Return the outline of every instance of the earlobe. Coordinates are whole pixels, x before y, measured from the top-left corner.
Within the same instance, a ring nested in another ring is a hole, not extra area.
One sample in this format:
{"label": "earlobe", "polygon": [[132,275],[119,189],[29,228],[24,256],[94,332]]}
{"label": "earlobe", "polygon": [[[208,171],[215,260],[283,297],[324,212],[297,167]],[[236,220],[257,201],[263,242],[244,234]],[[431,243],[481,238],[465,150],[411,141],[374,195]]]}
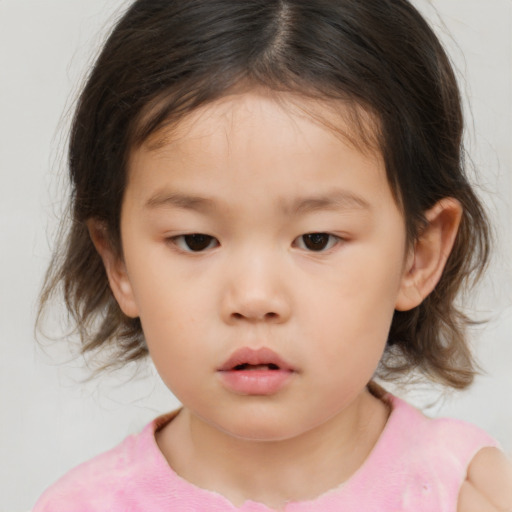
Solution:
{"label": "earlobe", "polygon": [[425,214],[426,226],[420,234],[410,251],[407,258],[400,288],[395,307],[398,311],[407,311],[419,305],[434,289],[441,277],[445,266],[454,244],[462,214],[462,208],[459,202],[453,198],[444,198],[438,202],[429,210]]}
{"label": "earlobe", "polygon": [[103,262],[109,282],[110,287],[123,313],[130,317],[135,318],[138,316],[138,309],[134,297],[133,291],[124,261],[113,248],[108,236],[107,229],[104,223],[96,219],[90,219],[87,223],[88,230],[92,241]]}

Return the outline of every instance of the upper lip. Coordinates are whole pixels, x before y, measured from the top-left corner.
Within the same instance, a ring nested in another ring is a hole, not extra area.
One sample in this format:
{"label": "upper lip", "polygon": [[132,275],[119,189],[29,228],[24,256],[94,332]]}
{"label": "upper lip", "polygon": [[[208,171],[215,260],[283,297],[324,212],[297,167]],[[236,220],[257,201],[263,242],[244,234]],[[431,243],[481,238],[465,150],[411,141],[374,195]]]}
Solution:
{"label": "upper lip", "polygon": [[246,364],[255,366],[256,365],[275,365],[281,370],[294,371],[294,368],[275,352],[271,349],[266,347],[255,349],[248,347],[243,347],[235,351],[217,371],[227,371],[234,370],[237,366]]}

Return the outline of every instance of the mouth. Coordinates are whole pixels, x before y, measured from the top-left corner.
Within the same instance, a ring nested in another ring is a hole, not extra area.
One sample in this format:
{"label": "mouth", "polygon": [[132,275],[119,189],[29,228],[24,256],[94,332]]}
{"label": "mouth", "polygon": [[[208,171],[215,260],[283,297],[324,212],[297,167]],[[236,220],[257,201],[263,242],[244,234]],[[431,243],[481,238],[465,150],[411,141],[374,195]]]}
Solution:
{"label": "mouth", "polygon": [[262,371],[276,371],[280,370],[292,372],[296,370],[280,356],[272,350],[267,348],[252,349],[248,347],[244,347],[235,351],[223,365],[217,370],[222,372],[231,371],[254,371],[258,370]]}
{"label": "mouth", "polygon": [[240,364],[235,366],[233,369],[235,371],[242,371],[251,370],[255,371],[260,370],[279,370],[280,368],[279,366],[273,363],[265,364],[252,365],[247,363],[243,363],[245,364]]}
{"label": "mouth", "polygon": [[224,386],[230,391],[239,395],[264,396],[275,395],[290,383],[297,370],[272,350],[267,348],[262,348],[255,350],[247,347],[235,351],[231,356],[217,371]]}

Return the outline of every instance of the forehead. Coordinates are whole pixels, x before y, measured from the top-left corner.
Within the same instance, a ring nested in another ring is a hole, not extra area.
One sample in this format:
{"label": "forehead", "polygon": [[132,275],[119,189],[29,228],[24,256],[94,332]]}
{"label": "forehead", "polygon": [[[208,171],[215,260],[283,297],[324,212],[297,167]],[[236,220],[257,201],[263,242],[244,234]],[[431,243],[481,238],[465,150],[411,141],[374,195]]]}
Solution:
{"label": "forehead", "polygon": [[131,152],[128,185],[148,194],[158,197],[158,188],[170,188],[183,185],[194,188],[194,193],[221,189],[222,194],[229,190],[238,196],[247,193],[247,188],[269,195],[278,191],[280,196],[305,195],[310,192],[326,195],[331,193],[329,187],[346,185],[359,193],[365,189],[377,196],[388,189],[382,155],[373,145],[376,129],[370,115],[339,102],[326,102],[289,94],[278,95],[253,91],[246,93],[229,95],[195,110],[180,121],[155,133],[140,147]]}
{"label": "forehead", "polygon": [[[172,147],[176,149],[185,138],[199,135],[202,129],[204,134],[215,124],[217,129],[220,121],[226,126],[236,127],[247,115],[260,114],[273,116],[278,109],[287,115],[289,120],[296,118],[306,119],[328,131],[335,137],[365,153],[376,153],[381,151],[380,130],[380,123],[377,116],[361,105],[349,100],[333,99],[326,99],[293,92],[277,92],[263,87],[237,88],[217,99],[201,106],[181,117],[176,122],[169,119],[160,124],[140,145],[146,150],[153,151]],[[151,119],[159,116],[158,101],[144,117],[151,123]],[[134,149],[139,149],[137,144]]]}

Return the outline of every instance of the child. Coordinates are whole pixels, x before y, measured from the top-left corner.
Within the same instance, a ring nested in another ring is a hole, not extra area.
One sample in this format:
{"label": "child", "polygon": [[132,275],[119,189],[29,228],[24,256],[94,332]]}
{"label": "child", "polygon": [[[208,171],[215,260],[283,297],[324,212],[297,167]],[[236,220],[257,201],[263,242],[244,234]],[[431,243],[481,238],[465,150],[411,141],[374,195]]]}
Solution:
{"label": "child", "polygon": [[114,364],[140,359],[149,353],[164,382],[184,406],[178,411],[159,418],[117,447],[70,472],[42,496],[33,511],[290,511],[488,511],[512,509],[512,468],[490,437],[473,426],[454,420],[431,420],[374,384],[373,377],[390,378],[415,370],[449,387],[466,388],[472,381],[475,367],[463,335],[467,319],[453,304],[459,289],[485,266],[489,248],[486,217],[464,174],[461,149],[462,119],[459,94],[449,60],[429,27],[407,0],[165,0],[135,0],[105,44],[81,96],[74,120],[69,149],[73,218],[65,255],[56,255],[43,295],[43,305],[60,286],[82,337],[84,353],[109,346]]}

